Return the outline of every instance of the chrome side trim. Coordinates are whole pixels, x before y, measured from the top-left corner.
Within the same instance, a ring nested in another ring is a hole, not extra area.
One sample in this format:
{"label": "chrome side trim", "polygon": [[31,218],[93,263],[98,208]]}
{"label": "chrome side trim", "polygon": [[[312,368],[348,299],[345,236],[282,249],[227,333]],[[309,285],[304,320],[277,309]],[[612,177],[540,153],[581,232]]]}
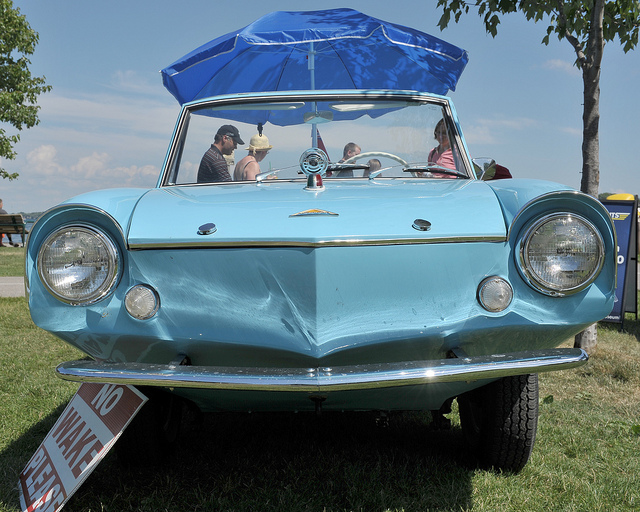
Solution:
{"label": "chrome side trim", "polygon": [[581,349],[549,349],[505,354],[425,361],[375,364],[336,367],[296,368],[207,367],[134,363],[111,363],[86,360],[66,362],[58,366],[56,370],[59,377],[70,381],[223,390],[322,392],[382,388],[485,379],[574,368],[587,363],[588,355]]}
{"label": "chrome side trim", "polygon": [[488,236],[486,237],[445,237],[423,238],[379,239],[368,240],[364,239],[349,239],[321,240],[314,242],[310,242],[294,240],[244,241],[194,241],[169,243],[165,242],[153,243],[129,243],[129,248],[133,250],[166,249],[199,248],[227,248],[250,247],[301,247],[308,248],[331,247],[378,246],[411,245],[454,243],[506,243],[506,236]]}
{"label": "chrome side trim", "polygon": [[[174,185],[169,182],[171,171],[176,163],[180,143],[184,141],[186,123],[192,113],[200,109],[216,109],[227,108],[232,109],[243,104],[258,103],[312,101],[320,102],[328,100],[335,101],[360,99],[365,100],[385,100],[430,103],[441,106],[451,115],[452,109],[449,98],[444,96],[415,91],[405,91],[381,89],[377,90],[337,89],[333,90],[314,90],[255,92],[250,93],[228,94],[195,100],[182,105],[182,109],[177,121],[158,181],[158,188]],[[210,185],[216,186],[237,185],[237,182],[218,182]],[[459,139],[459,126],[456,121],[456,138]],[[192,184],[200,187],[204,184]],[[467,157],[465,152],[465,162]]]}

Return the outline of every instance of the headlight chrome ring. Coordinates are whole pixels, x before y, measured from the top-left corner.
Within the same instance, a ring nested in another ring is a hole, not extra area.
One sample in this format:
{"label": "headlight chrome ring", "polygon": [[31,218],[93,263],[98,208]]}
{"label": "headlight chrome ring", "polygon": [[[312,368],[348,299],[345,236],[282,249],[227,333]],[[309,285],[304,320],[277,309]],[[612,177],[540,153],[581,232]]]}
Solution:
{"label": "headlight chrome ring", "polygon": [[529,228],[520,242],[518,265],[523,275],[530,285],[542,293],[553,296],[561,296],[573,294],[582,291],[596,279],[600,272],[604,263],[604,243],[601,235],[595,226],[583,217],[572,213],[565,212],[548,215],[537,220]]}
{"label": "headlight chrome ring", "polygon": [[110,293],[116,285],[120,266],[120,258],[116,245],[107,234],[93,227],[81,225],[72,225],[63,227],[51,233],[45,240],[39,250],[37,265],[40,278],[49,292],[60,301],[74,305],[85,305],[95,303]]}

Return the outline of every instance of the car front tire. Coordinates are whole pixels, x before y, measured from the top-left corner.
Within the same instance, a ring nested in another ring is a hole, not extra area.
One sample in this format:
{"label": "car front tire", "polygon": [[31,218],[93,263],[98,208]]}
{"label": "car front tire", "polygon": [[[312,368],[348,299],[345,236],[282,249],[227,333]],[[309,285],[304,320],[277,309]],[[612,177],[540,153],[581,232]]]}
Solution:
{"label": "car front tire", "polygon": [[158,389],[143,387],[139,388],[149,399],[122,434],[115,445],[115,449],[120,463],[126,467],[154,466],[163,464],[172,458],[175,452],[182,418],[183,401],[177,397]]}
{"label": "car front tire", "polygon": [[484,467],[493,467],[494,469],[517,473],[525,466],[532,452],[536,434],[538,418],[538,374],[503,377],[496,381],[458,397],[461,426],[466,439],[475,453],[480,464]]}

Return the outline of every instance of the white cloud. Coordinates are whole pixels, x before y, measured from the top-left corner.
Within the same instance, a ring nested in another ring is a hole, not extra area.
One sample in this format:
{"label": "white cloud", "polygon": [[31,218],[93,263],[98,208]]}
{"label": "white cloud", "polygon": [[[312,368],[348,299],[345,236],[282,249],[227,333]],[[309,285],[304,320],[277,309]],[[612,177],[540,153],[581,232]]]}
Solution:
{"label": "white cloud", "polygon": [[161,95],[166,98],[166,92],[164,88],[158,87],[157,82],[152,84],[143,76],[135,70],[117,70],[112,76],[111,83],[111,87],[119,92],[132,93],[147,95]]}
{"label": "white cloud", "polygon": [[580,76],[581,74],[580,70],[571,62],[559,59],[553,59],[546,61],[543,65],[544,69],[561,71],[563,73],[572,76]]}
{"label": "white cloud", "polygon": [[471,123],[466,124],[464,128],[465,139],[470,144],[479,144],[493,145],[503,143],[507,135],[512,133],[530,129],[534,127],[538,124],[534,119],[526,118],[483,118]]}
{"label": "white cloud", "polygon": [[8,192],[4,194],[11,198],[10,205],[11,211],[33,212],[46,210],[62,201],[83,193],[102,189],[122,187],[136,187],[149,188],[155,186],[160,170],[156,165],[122,165],[107,152],[96,152],[78,156],[69,164],[62,162],[62,153],[55,145],[48,144],[36,147],[25,156],[26,164],[20,171],[20,178],[7,186]]}
{"label": "white cloud", "polygon": [[107,132],[145,134],[150,135],[169,134],[180,108],[176,102],[171,102],[167,99],[162,101],[146,98],[137,98],[111,94],[97,94],[89,96],[71,95],[57,95],[52,93],[43,96],[39,101],[41,107],[40,118],[43,126],[51,125],[75,128],[82,132]]}
{"label": "white cloud", "polygon": [[582,129],[570,127],[563,127],[559,129],[561,132],[574,137],[580,137],[580,139],[583,135],[583,133]]}
{"label": "white cloud", "polygon": [[147,165],[140,167],[136,166],[126,167],[119,167],[111,169],[109,171],[115,181],[119,182],[118,186],[123,187],[140,187],[149,188],[155,186],[159,175],[160,169],[153,165]]}
{"label": "white cloud", "polygon": [[91,156],[83,157],[75,164],[70,168],[74,173],[82,176],[85,178],[94,178],[99,175],[103,175],[106,167],[106,163],[109,159],[107,153],[101,153],[99,154],[94,152]]}
{"label": "white cloud", "polygon": [[53,145],[44,145],[36,148],[27,154],[27,162],[31,171],[35,171],[35,173],[44,176],[58,175],[63,173],[63,168],[56,162],[57,150]]}
{"label": "white cloud", "polygon": [[12,200],[6,204],[12,211],[42,211],[68,198],[87,191],[115,187],[155,187],[179,109],[178,103],[167,95],[161,98],[152,94],[125,95],[117,92],[136,90],[144,94],[145,83],[135,72],[123,72],[115,74],[113,93],[81,94],[57,91],[43,95],[39,100],[41,124],[21,134],[21,141],[17,146],[18,158],[5,165],[9,172],[19,172],[18,180],[2,183],[2,193]]}

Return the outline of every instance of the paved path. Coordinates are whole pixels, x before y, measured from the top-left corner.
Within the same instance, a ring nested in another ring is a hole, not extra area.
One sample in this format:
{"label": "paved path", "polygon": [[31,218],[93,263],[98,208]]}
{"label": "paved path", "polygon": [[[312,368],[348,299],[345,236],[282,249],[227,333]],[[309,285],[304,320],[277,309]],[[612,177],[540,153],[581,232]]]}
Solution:
{"label": "paved path", "polygon": [[[0,297],[21,297],[25,296],[24,281],[24,277],[0,277]],[[640,264],[637,269],[638,275],[638,288],[640,291]]]}
{"label": "paved path", "polygon": [[0,277],[0,297],[21,297],[25,296],[24,279],[23,277]]}

